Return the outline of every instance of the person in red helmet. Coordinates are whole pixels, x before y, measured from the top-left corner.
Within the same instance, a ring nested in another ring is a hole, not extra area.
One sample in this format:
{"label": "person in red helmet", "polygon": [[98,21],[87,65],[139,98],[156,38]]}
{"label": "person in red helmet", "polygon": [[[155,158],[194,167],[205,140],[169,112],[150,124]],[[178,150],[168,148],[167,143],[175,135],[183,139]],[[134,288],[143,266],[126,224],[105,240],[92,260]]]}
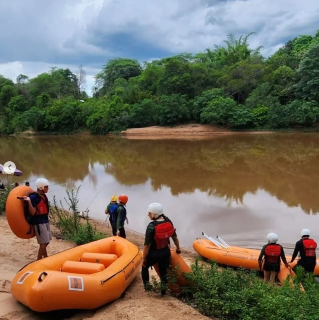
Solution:
{"label": "person in red helmet", "polygon": [[124,226],[125,220],[126,220],[128,224],[127,215],[126,205],[128,201],[128,196],[124,194],[120,194],[118,198],[118,207],[116,212],[117,216],[116,223],[116,234],[120,236],[121,237],[126,238],[126,235]]}

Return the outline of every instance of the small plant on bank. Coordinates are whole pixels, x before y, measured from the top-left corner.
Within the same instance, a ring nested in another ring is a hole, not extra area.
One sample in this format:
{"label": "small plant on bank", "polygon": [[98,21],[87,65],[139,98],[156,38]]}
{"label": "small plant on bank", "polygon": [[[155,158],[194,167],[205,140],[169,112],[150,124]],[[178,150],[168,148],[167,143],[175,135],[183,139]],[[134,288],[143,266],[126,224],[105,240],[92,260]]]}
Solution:
{"label": "small plant on bank", "polygon": [[0,190],[0,215],[5,211],[5,207],[7,199],[9,194],[12,189],[10,186],[7,186],[5,190]]}
{"label": "small plant on bank", "polygon": [[81,219],[78,212],[78,195],[80,187],[75,190],[66,191],[68,197],[63,199],[68,206],[68,210],[64,209],[62,201],[60,201],[60,207],[58,207],[55,196],[53,199],[53,205],[50,211],[50,217],[52,221],[57,227],[61,233],[63,237],[70,241],[74,242],[78,245],[80,245],[101,239],[106,237],[103,233],[97,232],[96,228],[92,226],[87,219],[85,224],[81,224]]}

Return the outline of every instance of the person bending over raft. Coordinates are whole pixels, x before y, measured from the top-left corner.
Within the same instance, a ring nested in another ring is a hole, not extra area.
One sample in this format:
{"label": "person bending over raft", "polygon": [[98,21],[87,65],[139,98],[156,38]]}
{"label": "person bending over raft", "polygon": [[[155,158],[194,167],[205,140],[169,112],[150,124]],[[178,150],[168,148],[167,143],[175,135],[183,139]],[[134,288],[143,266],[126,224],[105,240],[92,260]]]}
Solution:
{"label": "person bending over raft", "polygon": [[46,249],[52,238],[50,229],[49,220],[49,205],[48,200],[46,194],[48,192],[49,184],[48,180],[43,178],[36,179],[37,192],[32,193],[28,196],[23,196],[24,200],[28,202],[29,213],[34,216],[32,223],[34,226],[35,233],[39,247],[37,261],[47,256],[47,251]]}
{"label": "person bending over raft", "polygon": [[299,266],[303,268],[307,273],[313,273],[316,263],[316,252],[317,244],[314,240],[309,238],[310,236],[310,230],[308,229],[302,229],[301,232],[301,238],[298,242],[297,240],[295,247],[290,263],[292,263],[295,259],[297,256],[299,252],[300,254],[300,258],[297,263],[295,267],[293,268],[295,272],[296,267]]}
{"label": "person bending over raft", "polygon": [[166,294],[167,275],[167,271],[170,261],[170,245],[169,238],[172,238],[176,247],[176,253],[180,254],[181,252],[177,236],[176,231],[170,219],[163,214],[163,206],[159,203],[151,203],[148,207],[148,217],[152,220],[147,227],[145,237],[143,254],[142,277],[145,290],[150,290],[149,277],[149,268],[157,263],[161,281],[161,294],[162,296]]}
{"label": "person bending over raft", "polygon": [[[287,268],[289,268],[285,255],[283,247],[277,243],[278,239],[278,235],[274,233],[269,233],[267,236],[268,244],[264,245],[261,251],[258,261],[259,266],[260,270],[263,270],[264,274],[264,281],[274,283],[277,275],[280,270],[281,259]],[[265,258],[263,268],[262,265],[262,260],[264,256]]]}

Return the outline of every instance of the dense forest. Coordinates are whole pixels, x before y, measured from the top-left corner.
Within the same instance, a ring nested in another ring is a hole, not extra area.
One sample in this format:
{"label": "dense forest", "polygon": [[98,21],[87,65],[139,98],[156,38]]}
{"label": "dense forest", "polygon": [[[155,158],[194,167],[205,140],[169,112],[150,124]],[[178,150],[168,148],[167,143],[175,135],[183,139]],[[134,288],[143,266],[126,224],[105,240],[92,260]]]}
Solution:
{"label": "dense forest", "polygon": [[0,75],[0,133],[9,134],[27,130],[68,133],[81,130],[88,130],[94,134],[105,134],[109,132],[117,132],[130,127],[141,127],[153,125],[169,126],[191,122],[220,125],[236,129],[275,129],[291,127],[314,127],[319,118],[319,30],[315,36],[303,35],[289,41],[270,57],[266,58],[260,54],[261,47],[251,49],[248,41],[251,34],[236,38],[230,34],[224,44],[197,54],[184,53],[174,56],[140,64],[137,60],[125,58],[110,59],[96,76],[93,97],[88,97],[84,90],[85,82],[85,70],[80,66],[76,75],[68,69],[53,68],[48,72],[31,79],[22,74],[17,77],[16,83]]}

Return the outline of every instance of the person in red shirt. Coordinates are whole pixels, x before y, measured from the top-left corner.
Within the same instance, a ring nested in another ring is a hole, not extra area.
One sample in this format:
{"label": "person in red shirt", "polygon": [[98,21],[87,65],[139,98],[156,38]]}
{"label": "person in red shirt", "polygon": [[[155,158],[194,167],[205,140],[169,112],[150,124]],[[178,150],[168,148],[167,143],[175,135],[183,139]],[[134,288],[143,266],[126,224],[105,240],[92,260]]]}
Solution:
{"label": "person in red shirt", "polygon": [[296,267],[299,266],[303,268],[305,272],[309,273],[313,273],[316,263],[316,252],[317,244],[314,240],[310,238],[310,230],[308,229],[302,229],[301,232],[301,238],[300,240],[296,242],[294,251],[290,263],[292,263],[295,259],[297,256],[299,252],[300,254],[300,258],[297,263],[295,267],[293,268],[295,272]]}
{"label": "person in red shirt", "polygon": [[[264,245],[261,251],[258,261],[260,270],[263,270],[264,274],[264,281],[274,283],[277,275],[280,270],[281,259],[287,268],[289,268],[285,255],[283,247],[279,244],[277,244],[278,239],[278,235],[275,233],[269,233],[267,236],[268,244]],[[262,261],[264,257],[264,263],[262,267]]]}

